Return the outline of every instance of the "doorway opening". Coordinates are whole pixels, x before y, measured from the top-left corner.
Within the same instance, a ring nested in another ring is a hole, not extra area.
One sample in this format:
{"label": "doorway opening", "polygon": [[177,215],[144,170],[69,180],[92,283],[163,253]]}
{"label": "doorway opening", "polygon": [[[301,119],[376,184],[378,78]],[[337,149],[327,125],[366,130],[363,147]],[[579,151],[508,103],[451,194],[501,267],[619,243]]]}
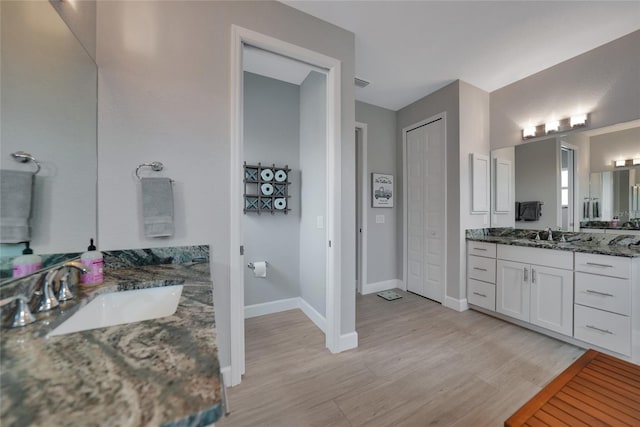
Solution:
{"label": "doorway opening", "polygon": [[560,219],[559,223],[562,231],[575,231],[577,227],[576,228],[575,210],[577,189],[576,188],[576,152],[575,148],[567,144],[563,143],[560,150]]}
{"label": "doorway opening", "polygon": [[[339,257],[341,245],[340,232],[340,172],[341,167],[340,118],[340,61],[322,54],[234,25],[232,29],[231,92],[230,185],[230,243],[229,247],[230,281],[230,335],[231,365],[225,381],[232,386],[239,384],[245,371],[245,342],[244,329],[245,307],[245,275],[249,260],[245,258],[244,246],[246,237],[244,216],[245,202],[245,173],[243,164],[245,157],[244,124],[244,72],[243,59],[245,45],[277,56],[288,61],[295,60],[315,68],[325,81],[324,90],[324,123],[318,131],[322,133],[320,147],[326,160],[323,169],[324,195],[320,197],[323,204],[323,214],[317,216],[313,225],[320,231],[324,257],[324,261],[320,267],[324,274],[324,298],[325,306],[324,320],[325,345],[331,352],[338,352],[344,349],[340,344],[340,261]],[[264,126],[278,126],[266,122]],[[300,200],[304,197],[301,191]]]}
{"label": "doorway opening", "polygon": [[367,283],[367,259],[368,247],[367,230],[368,220],[367,216],[368,206],[368,198],[369,190],[368,186],[367,159],[367,124],[357,122],[355,132],[356,160],[356,289],[357,293],[363,294],[363,290]]}

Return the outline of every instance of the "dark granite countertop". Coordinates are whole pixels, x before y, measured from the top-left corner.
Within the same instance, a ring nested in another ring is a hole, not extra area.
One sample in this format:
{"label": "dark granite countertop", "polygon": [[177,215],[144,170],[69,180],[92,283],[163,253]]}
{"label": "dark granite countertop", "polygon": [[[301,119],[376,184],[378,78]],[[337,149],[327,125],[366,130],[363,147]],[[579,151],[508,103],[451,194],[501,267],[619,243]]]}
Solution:
{"label": "dark granite countertop", "polygon": [[[186,263],[128,268],[109,271],[103,284],[76,292],[77,298],[46,314],[37,314],[38,322],[19,329],[3,329],[0,341],[1,394],[0,411],[0,426],[206,426],[216,421],[223,413],[212,291],[208,263]],[[167,317],[48,338],[44,336],[100,293],[184,284],[176,313]]]}
{"label": "dark granite countertop", "polygon": [[[466,240],[529,247],[559,250],[583,253],[628,257],[640,257],[640,236],[634,235],[614,235],[574,232],[551,232],[558,237],[563,234],[568,241],[562,242],[557,240],[551,241],[546,240],[546,231],[503,228],[494,228],[492,229],[475,229],[466,231]],[[541,240],[534,240],[533,236],[540,231]]]}

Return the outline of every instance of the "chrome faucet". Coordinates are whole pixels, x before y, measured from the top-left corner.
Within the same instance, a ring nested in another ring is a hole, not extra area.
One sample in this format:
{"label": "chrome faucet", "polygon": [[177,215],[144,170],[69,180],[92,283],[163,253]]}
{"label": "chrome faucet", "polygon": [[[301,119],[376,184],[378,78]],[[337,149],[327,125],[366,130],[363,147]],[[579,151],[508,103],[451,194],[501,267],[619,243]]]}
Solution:
{"label": "chrome faucet", "polygon": [[[43,273],[38,280],[34,292],[31,303],[31,309],[36,312],[42,312],[51,310],[59,305],[59,301],[54,294],[53,289],[53,281],[60,270],[64,268],[73,268],[87,274],[90,270],[86,266],[78,261],[70,261],[58,266],[54,267]],[[60,282],[60,288],[58,293],[58,297],[62,302],[73,298],[73,295],[68,288],[68,271]]]}
{"label": "chrome faucet", "polygon": [[547,240],[549,241],[553,241],[553,237],[551,227],[547,227],[549,228],[547,229],[548,235]]}
{"label": "chrome faucet", "polygon": [[16,295],[12,297],[0,300],[0,308],[15,301],[15,306],[13,314],[6,319],[5,326],[10,328],[21,327],[36,321],[28,307],[28,298],[23,295]]}

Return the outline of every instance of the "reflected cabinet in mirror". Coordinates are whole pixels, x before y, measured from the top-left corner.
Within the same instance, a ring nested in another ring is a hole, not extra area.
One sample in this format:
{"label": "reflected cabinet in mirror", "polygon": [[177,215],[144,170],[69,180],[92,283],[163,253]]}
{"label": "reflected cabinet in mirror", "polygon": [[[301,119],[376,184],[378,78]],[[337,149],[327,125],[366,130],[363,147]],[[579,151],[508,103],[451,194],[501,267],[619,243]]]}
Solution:
{"label": "reflected cabinet in mirror", "polygon": [[[558,135],[492,151],[492,226],[531,229],[544,229],[549,228],[570,231],[601,229],[627,231],[640,230],[640,165],[633,165],[640,162],[640,120],[604,128]],[[510,193],[514,199],[510,211],[506,213],[504,201]],[[513,173],[507,173],[509,164],[513,164]]]}
{"label": "reflected cabinet in mirror", "polygon": [[[86,249],[89,238],[96,238],[97,126],[97,66],[49,2],[1,1],[0,5],[1,25],[1,121],[0,125],[2,184],[0,228],[2,228],[0,252],[2,278],[11,276],[12,259],[22,253],[24,245],[18,242],[29,241],[35,254],[78,253]],[[12,156],[17,152],[28,153],[40,163],[39,167],[25,155]]]}

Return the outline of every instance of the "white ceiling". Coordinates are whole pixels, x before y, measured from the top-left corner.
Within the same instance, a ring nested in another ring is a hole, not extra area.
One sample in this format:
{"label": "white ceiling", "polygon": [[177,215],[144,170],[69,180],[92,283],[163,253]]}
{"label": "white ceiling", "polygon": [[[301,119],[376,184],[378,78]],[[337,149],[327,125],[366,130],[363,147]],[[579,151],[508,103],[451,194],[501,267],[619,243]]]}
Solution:
{"label": "white ceiling", "polygon": [[283,0],[286,4],[355,33],[356,63],[356,76],[372,82],[365,89],[356,88],[356,99],[393,110],[397,110],[457,79],[461,79],[482,89],[490,92],[639,29],[640,25],[640,0],[624,1],[328,1]]}

